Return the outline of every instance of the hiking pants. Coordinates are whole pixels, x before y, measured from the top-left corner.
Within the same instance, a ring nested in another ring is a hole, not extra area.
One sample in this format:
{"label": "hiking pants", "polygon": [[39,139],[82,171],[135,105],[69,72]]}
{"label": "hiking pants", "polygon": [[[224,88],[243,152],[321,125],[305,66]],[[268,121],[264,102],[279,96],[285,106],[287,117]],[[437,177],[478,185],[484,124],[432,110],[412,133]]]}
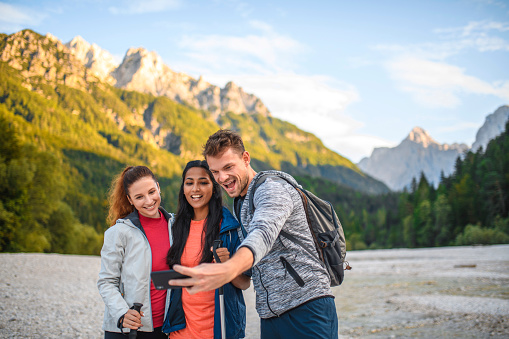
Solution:
{"label": "hiking pants", "polygon": [[338,339],[338,319],[333,297],[323,297],[305,303],[284,313],[278,317],[274,317],[266,319],[261,319],[260,323],[261,329],[261,339],[283,339],[288,338],[299,339],[303,338],[316,339]]}

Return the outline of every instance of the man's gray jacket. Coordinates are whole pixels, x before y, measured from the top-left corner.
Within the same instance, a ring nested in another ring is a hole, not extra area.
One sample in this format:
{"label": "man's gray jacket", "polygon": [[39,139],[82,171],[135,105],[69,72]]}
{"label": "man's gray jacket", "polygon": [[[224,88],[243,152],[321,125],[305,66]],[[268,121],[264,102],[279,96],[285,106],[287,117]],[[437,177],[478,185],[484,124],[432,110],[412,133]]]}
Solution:
{"label": "man's gray jacket", "polygon": [[[259,172],[251,182],[241,209],[240,216],[243,225],[248,233],[240,247],[247,247],[252,251],[254,258],[252,277],[256,295],[256,307],[260,318],[269,318],[277,316],[306,302],[324,296],[333,296],[330,287],[330,278],[318,256],[307,221],[302,201],[300,196],[296,189],[282,179],[268,177],[256,190],[253,198],[254,202],[254,212],[249,210],[250,193],[257,177],[264,173],[269,173],[284,177],[296,183],[294,178],[284,172],[274,171]],[[298,239],[308,248],[305,249],[284,237],[279,235],[281,228]],[[305,284],[301,287],[289,272],[288,263],[294,269],[302,279]]]}

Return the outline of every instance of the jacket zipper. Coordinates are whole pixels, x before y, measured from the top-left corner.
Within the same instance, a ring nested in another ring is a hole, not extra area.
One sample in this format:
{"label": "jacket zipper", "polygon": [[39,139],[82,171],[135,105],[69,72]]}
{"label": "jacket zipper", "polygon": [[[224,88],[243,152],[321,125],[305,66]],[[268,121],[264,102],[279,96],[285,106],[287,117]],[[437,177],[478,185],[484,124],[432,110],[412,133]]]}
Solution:
{"label": "jacket zipper", "polygon": [[280,259],[285,269],[301,288],[302,287],[306,284],[297,272],[293,267],[286,259],[284,256],[280,256]]}
{"label": "jacket zipper", "polygon": [[264,285],[263,282],[260,270],[258,267],[254,266],[252,267],[255,268],[256,268],[258,272],[258,274],[260,278],[260,282],[264,290],[265,290],[266,298],[267,307],[269,308],[270,312],[276,316],[280,316],[274,312],[270,306],[269,299],[269,295],[268,291]]}

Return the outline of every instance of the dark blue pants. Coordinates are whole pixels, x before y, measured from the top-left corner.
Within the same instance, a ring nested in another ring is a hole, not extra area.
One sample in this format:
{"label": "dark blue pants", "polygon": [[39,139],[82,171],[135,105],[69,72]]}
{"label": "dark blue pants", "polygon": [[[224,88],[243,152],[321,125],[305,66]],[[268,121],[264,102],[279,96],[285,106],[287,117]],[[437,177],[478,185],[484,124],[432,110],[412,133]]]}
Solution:
{"label": "dark blue pants", "polygon": [[288,338],[295,339],[307,338],[312,339],[338,339],[338,319],[333,297],[324,297],[306,303],[286,312],[280,316],[266,319],[261,319],[261,339],[286,339]]}

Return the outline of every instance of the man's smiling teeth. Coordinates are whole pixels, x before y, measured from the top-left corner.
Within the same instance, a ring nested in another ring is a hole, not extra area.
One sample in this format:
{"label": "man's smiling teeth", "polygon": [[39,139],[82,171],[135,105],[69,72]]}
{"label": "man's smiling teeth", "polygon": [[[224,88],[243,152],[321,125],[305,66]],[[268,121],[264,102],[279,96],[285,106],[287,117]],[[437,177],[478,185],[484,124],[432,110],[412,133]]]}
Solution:
{"label": "man's smiling teeth", "polygon": [[232,187],[228,187],[234,183],[234,180],[232,180],[223,184],[227,189],[229,189]]}

